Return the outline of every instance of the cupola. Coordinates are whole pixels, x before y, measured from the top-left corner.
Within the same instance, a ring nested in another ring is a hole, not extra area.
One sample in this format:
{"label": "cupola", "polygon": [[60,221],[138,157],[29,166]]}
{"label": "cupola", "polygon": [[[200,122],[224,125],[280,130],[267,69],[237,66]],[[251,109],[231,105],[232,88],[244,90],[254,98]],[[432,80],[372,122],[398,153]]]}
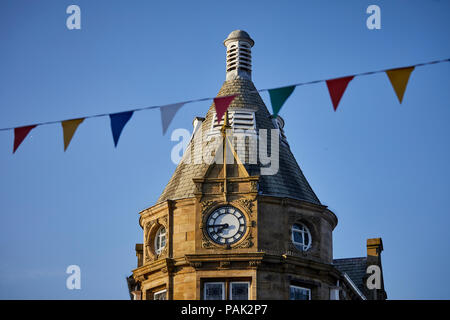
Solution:
{"label": "cupola", "polygon": [[224,40],[224,44],[227,49],[226,78],[226,80],[243,79],[251,80],[251,72],[252,68],[251,55],[251,48],[254,44],[254,42],[250,37],[248,33],[242,30],[235,30],[228,35],[227,39]]}

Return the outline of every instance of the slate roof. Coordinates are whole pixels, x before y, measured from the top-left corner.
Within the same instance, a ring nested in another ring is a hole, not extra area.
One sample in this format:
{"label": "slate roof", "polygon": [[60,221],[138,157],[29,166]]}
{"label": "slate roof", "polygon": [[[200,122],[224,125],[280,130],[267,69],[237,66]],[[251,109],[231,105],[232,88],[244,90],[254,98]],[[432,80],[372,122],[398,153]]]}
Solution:
{"label": "slate roof", "polygon": [[352,258],[334,259],[333,264],[341,273],[346,273],[362,293],[366,293],[366,292],[363,280],[366,275],[367,261],[367,257],[359,257],[357,258]]}
{"label": "slate roof", "polygon": [[[277,174],[273,175],[261,175],[260,177],[258,189],[259,194],[291,198],[305,201],[316,204],[320,204],[319,200],[310,186],[289,148],[287,144],[280,141],[279,146],[279,170]],[[270,116],[269,112],[262,99],[251,80],[243,79],[226,80],[220,90],[217,97],[237,94],[229,108],[234,109],[244,108],[254,110],[255,116],[256,129],[275,129],[275,126]],[[173,200],[178,199],[192,197],[194,196],[195,186],[192,179],[203,176],[208,168],[208,164],[195,164],[195,157],[199,157],[198,153],[193,152],[193,157],[191,163],[180,162],[163,192],[157,201],[158,203],[169,199]],[[188,149],[194,150],[193,141],[199,138],[200,132],[203,134],[203,146],[207,148],[206,138],[207,134],[211,127],[215,111],[214,102],[209,109],[202,124],[202,130],[197,132],[192,139]],[[258,164],[250,165],[246,164],[245,166],[250,176],[255,175],[260,175],[260,167],[261,165],[258,160]]]}

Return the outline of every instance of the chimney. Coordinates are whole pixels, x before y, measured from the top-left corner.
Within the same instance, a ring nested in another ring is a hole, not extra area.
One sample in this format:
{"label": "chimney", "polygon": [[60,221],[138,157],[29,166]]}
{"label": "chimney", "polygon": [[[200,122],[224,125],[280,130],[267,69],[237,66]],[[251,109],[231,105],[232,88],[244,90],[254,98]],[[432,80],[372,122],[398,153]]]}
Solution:
{"label": "chimney", "polygon": [[[372,238],[367,240],[367,261],[366,268],[373,268],[373,266],[379,266],[380,278],[379,277],[380,282],[380,289],[373,289],[369,290],[367,287],[367,291],[366,295],[368,299],[373,300],[387,300],[387,295],[385,291],[384,285],[384,281],[382,265],[381,260],[381,253],[383,250],[383,245],[382,238]],[[364,283],[368,279],[369,273],[364,277]]]}
{"label": "chimney", "polygon": [[224,44],[227,49],[226,78],[226,80],[243,79],[251,80],[251,48],[254,44],[254,42],[250,37],[248,33],[242,30],[235,30],[228,35],[227,39],[224,40]]}
{"label": "chimney", "polygon": [[382,251],[383,251],[383,246],[382,239],[380,238],[373,238],[371,239],[367,239],[367,256],[371,256],[378,257],[380,256]]}

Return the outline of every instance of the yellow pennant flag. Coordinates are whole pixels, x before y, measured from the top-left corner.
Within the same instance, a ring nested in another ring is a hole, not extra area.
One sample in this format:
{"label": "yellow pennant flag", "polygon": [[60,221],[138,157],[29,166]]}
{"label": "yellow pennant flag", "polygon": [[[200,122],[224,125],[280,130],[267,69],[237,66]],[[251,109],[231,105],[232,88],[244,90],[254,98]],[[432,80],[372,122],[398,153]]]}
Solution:
{"label": "yellow pennant flag", "polygon": [[414,67],[405,67],[407,68],[403,68],[387,70],[386,73],[391,83],[398,98],[400,103],[402,103],[402,101],[411,72],[414,70]]}
{"label": "yellow pennant flag", "polygon": [[75,119],[63,121],[61,123],[63,128],[64,142],[64,150],[65,152],[67,148],[70,143],[73,136],[75,132],[78,127],[84,120],[84,118],[79,118],[81,119]]}

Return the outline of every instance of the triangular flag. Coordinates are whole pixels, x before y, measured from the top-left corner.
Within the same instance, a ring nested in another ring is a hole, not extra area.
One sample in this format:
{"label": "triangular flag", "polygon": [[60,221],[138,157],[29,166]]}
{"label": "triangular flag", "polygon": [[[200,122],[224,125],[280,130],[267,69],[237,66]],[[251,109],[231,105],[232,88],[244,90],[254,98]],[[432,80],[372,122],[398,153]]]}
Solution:
{"label": "triangular flag", "polygon": [[38,125],[29,125],[31,126],[26,126],[22,127],[14,128],[14,140],[13,153],[14,153],[26,137],[31,130],[37,126]]}
{"label": "triangular flag", "polygon": [[387,70],[386,73],[390,81],[399,100],[399,101],[401,105],[402,101],[411,72],[414,70],[414,67],[405,67],[407,68],[402,68]]}
{"label": "triangular flag", "polygon": [[284,87],[275,89],[270,89],[268,90],[270,97],[273,113],[273,114],[274,119],[277,115],[279,111],[285,102],[289,97],[291,95],[295,88],[295,86],[286,86],[288,87]]}
{"label": "triangular flag", "polygon": [[116,147],[122,131],[127,122],[128,122],[133,114],[134,111],[125,111],[127,112],[123,112],[112,114],[110,114],[111,126],[114,141],[115,147]]}
{"label": "triangular flag", "polygon": [[217,122],[220,123],[221,120],[226,111],[233,100],[236,96],[237,95],[231,95],[233,96],[220,97],[214,98],[214,102],[216,111]]}
{"label": "triangular flag", "polygon": [[344,77],[335,79],[327,80],[326,82],[329,92],[333,105],[335,112],[337,109],[340,101],[347,87],[349,82],[355,77],[353,76],[346,76],[348,77]]}
{"label": "triangular flag", "polygon": [[84,120],[84,118],[78,118],[80,119],[75,119],[63,121],[61,123],[63,129],[64,143],[64,151],[66,151],[67,147],[68,147],[75,132],[78,127]]}
{"label": "triangular flag", "polygon": [[160,107],[161,117],[163,135],[165,134],[170,124],[178,110],[186,103],[175,103],[177,104],[173,104],[162,106]]}

